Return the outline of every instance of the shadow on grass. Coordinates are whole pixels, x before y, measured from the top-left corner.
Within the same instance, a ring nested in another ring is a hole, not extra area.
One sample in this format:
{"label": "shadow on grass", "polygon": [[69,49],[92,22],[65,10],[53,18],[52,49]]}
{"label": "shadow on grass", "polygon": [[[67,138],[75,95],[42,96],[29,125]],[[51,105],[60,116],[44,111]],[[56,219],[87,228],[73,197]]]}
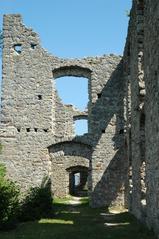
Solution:
{"label": "shadow on grass", "polygon": [[96,239],[154,239],[153,233],[149,231],[134,218],[133,216],[126,212],[117,214],[113,214],[109,213],[106,209],[93,209],[89,208],[88,204],[85,200],[85,203],[76,206],[68,205],[61,203],[54,203],[54,211],[55,213],[54,218],[44,219],[34,222],[30,222],[19,225],[17,229],[13,231],[4,233],[0,233],[0,239],[51,239],[89,239],[87,238]]}

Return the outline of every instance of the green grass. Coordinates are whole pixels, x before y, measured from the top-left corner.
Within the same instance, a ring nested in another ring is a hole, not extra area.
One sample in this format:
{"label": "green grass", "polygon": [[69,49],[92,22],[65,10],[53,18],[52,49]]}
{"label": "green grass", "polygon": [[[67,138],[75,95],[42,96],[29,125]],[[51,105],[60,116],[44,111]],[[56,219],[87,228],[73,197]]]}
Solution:
{"label": "green grass", "polygon": [[[0,232],[0,239],[90,239],[142,239],[153,239],[155,238],[151,232],[150,232],[137,221],[133,216],[126,212],[124,212],[117,214],[110,214],[104,209],[93,209],[89,208],[87,198],[82,199],[82,204],[76,206],[68,205],[68,201],[71,198],[67,198],[63,199],[54,199],[54,209],[55,213],[54,218],[42,219],[39,221],[24,223],[19,225],[15,230],[8,232]],[[105,223],[112,223],[107,226],[106,227]]]}
{"label": "green grass", "polygon": [[68,197],[62,198],[54,198],[53,202],[55,205],[62,204],[67,204],[70,202],[68,201],[72,199],[72,196],[70,195],[66,196]]}

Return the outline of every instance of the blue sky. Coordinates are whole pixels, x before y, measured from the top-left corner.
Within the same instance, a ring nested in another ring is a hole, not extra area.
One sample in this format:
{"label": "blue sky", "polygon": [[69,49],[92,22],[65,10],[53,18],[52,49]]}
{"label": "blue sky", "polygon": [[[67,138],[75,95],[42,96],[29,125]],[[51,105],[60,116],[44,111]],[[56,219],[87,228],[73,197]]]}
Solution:
{"label": "blue sky", "polygon": [[105,54],[109,53],[122,54],[126,35],[128,18],[126,15],[126,10],[129,10],[131,6],[131,0],[0,0],[0,24],[2,24],[2,15],[8,13],[19,13],[23,15],[24,22],[27,26],[32,27],[35,31],[39,33],[41,39],[42,45],[54,54],[63,57],[81,57],[90,55],[92,56]]}
{"label": "blue sky", "polygon": [[[129,18],[127,16],[126,11],[131,9],[131,0],[0,0],[0,28],[2,28],[2,18],[3,14],[12,13],[21,13],[25,25],[34,29],[40,36],[42,46],[54,55],[66,58],[73,58],[77,57],[81,58],[87,56],[99,56],[105,54],[113,53],[118,55],[122,55],[125,43],[127,31],[127,27]],[[70,88],[69,82],[72,86],[75,79],[65,80],[63,77],[57,84],[60,96],[64,98],[64,102],[71,103],[70,100],[76,100],[75,105],[81,108],[86,106],[87,97],[81,97],[81,95],[87,94],[87,81],[83,79],[79,86],[76,80],[76,84]],[[72,96],[72,99],[67,99],[71,92],[76,92],[76,94]],[[82,93],[79,92],[79,87],[82,91]],[[77,92],[81,94],[77,96]],[[0,77],[1,75],[1,69],[0,71]]]}

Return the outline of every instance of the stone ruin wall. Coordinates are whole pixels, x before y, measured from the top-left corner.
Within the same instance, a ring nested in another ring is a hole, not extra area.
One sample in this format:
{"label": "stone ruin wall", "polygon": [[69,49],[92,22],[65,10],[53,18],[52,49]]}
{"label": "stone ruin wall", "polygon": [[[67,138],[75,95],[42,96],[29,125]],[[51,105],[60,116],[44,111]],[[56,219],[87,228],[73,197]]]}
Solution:
{"label": "stone ruin wall", "polygon": [[144,129],[145,125],[145,110],[144,106],[145,100],[145,92],[144,71],[143,67],[144,41],[144,20],[143,22],[144,15],[142,1],[134,1],[133,7],[132,7],[127,39],[123,61],[124,63],[124,72],[127,90],[126,115],[127,113],[127,144],[128,152],[127,156],[129,160],[130,173],[129,183],[130,185],[129,205],[133,213],[139,218],[141,217],[142,211],[145,201],[145,181],[144,174],[142,179],[142,173],[145,169],[145,133]]}
{"label": "stone ruin wall", "polygon": [[[125,202],[124,192],[127,176],[127,161],[125,157],[124,150],[125,143],[124,140],[124,81],[122,73],[122,64],[121,57],[113,55],[98,57],[90,57],[82,59],[62,59],[51,55],[40,46],[39,37],[33,30],[24,26],[20,15],[5,15],[4,20],[3,31],[4,37],[3,60],[2,103],[0,134],[0,138],[2,146],[2,152],[0,156],[0,161],[7,165],[8,176],[19,184],[22,191],[26,191],[29,187],[40,185],[43,179],[46,175],[50,177],[54,196],[65,196],[68,192],[68,174],[67,169],[73,166],[81,166],[89,168],[89,187],[90,205],[94,207],[114,204],[123,205]],[[88,93],[89,97],[88,108],[85,112],[81,112],[70,105],[64,105],[59,98],[56,88],[56,79],[63,76],[73,76],[86,77],[88,80]],[[74,129],[74,119],[88,118],[88,134],[81,136],[75,136]]]}
{"label": "stone ruin wall", "polygon": [[158,191],[159,185],[159,150],[158,146],[159,138],[159,86],[159,44],[158,40],[159,26],[159,4],[158,0],[134,0],[132,10],[131,10],[128,34],[123,60],[124,64],[124,77],[126,82],[127,94],[126,106],[127,124],[127,134],[126,138],[127,152],[127,156],[129,160],[130,171],[129,184],[129,189],[130,193],[129,198],[129,209],[138,219],[147,224],[149,228],[155,231],[158,236],[159,232],[159,195]]}
{"label": "stone ruin wall", "polygon": [[[89,187],[90,205],[94,207],[114,204],[123,205],[127,202],[129,210],[139,219],[146,224],[158,234],[159,230],[159,204],[158,194],[159,170],[158,151],[159,131],[158,108],[159,102],[158,65],[158,34],[159,4],[158,0],[133,0],[133,6],[131,11],[127,38],[123,59],[113,55],[92,58],[76,59],[61,59],[51,55],[41,48],[37,34],[23,25],[20,15],[8,15],[4,17],[3,79],[2,90],[2,108],[0,134],[1,142],[3,146],[0,158],[7,166],[10,177],[19,183],[24,192],[31,186],[39,185],[45,175],[49,175],[52,182],[52,189],[55,195],[63,196],[68,193],[68,167],[81,166],[89,168]],[[63,105],[56,90],[56,79],[63,76],[82,76],[88,79],[89,96],[88,109],[82,113],[70,105]],[[74,135],[74,119],[88,119],[88,134],[79,137]],[[22,44],[22,51],[19,55],[14,48],[16,44]]]}

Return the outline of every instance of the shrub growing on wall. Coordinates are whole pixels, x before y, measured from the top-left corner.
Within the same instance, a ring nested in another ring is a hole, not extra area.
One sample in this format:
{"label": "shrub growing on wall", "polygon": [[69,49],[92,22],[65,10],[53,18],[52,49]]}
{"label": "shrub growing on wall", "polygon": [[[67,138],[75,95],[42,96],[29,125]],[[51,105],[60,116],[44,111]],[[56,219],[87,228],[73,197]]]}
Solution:
{"label": "shrub growing on wall", "polygon": [[53,202],[51,190],[51,186],[50,179],[46,178],[45,178],[42,183],[41,186],[37,187],[30,188],[30,189],[27,195],[23,200],[21,203],[20,210],[19,220],[22,221],[30,221],[34,220],[48,217],[52,216],[53,206]]}
{"label": "shrub growing on wall", "polygon": [[51,184],[49,179],[47,178],[44,179],[40,187],[35,187],[30,189],[25,197],[20,202],[19,197],[20,199],[20,194],[19,190],[15,184],[15,183],[11,181],[6,178],[6,170],[4,166],[0,164],[0,229],[2,230],[11,229],[15,227],[18,221],[30,221],[43,218],[52,216],[53,208],[53,202],[51,190]]}
{"label": "shrub growing on wall", "polygon": [[19,190],[15,184],[11,181],[5,178],[6,174],[6,170],[4,166],[1,163],[0,166],[0,229],[8,229],[14,227],[16,223],[18,210],[19,204]]}

